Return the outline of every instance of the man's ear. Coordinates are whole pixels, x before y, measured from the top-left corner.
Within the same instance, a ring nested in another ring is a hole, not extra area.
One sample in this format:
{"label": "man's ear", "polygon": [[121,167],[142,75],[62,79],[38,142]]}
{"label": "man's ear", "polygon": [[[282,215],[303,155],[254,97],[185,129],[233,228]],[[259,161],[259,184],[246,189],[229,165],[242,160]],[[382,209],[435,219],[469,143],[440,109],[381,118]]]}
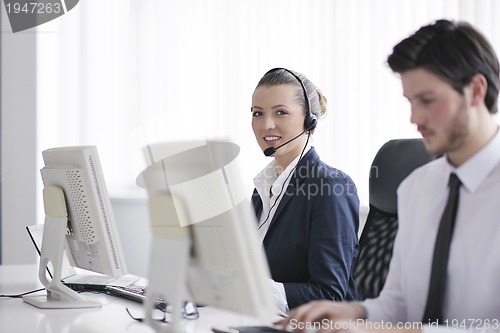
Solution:
{"label": "man's ear", "polygon": [[482,103],[484,103],[486,95],[488,84],[486,78],[481,74],[477,74],[472,77],[471,81],[468,86],[470,88],[471,94],[471,102],[472,106],[477,106]]}

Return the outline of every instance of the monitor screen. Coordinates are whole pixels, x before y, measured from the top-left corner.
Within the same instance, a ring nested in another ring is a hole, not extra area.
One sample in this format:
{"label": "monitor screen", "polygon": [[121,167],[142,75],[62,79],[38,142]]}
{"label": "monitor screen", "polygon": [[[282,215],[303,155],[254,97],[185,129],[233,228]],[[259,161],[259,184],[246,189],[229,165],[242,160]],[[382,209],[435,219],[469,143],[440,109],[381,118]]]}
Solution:
{"label": "monitor screen", "polygon": [[[48,149],[42,152],[44,163],[41,173],[44,188],[43,194],[45,217],[39,272],[40,280],[47,290],[47,296],[27,296],[22,299],[28,303],[43,308],[89,307],[101,305],[86,300],[61,282],[62,259],[65,249],[71,265],[87,270],[112,276],[121,276],[127,273],[125,261],[110,201],[104,179],[96,146],[75,146]],[[45,273],[49,263],[53,269],[53,276],[50,280]]]}
{"label": "monitor screen", "polygon": [[[258,239],[255,216],[251,209],[248,191],[243,188],[237,160],[239,146],[233,143],[218,141],[206,141],[180,152],[174,149],[175,153],[151,165],[139,175],[137,182],[148,191],[153,242],[151,252],[148,292],[145,311],[148,323],[156,329],[158,324],[151,318],[152,300],[157,297],[165,297],[174,306],[172,325],[177,325],[175,308],[180,309],[182,302],[189,300],[201,304],[214,306],[257,317],[271,318],[277,313],[270,289],[269,270],[263,249]],[[180,142],[181,147],[191,146]],[[169,144],[175,149],[177,144]]]}

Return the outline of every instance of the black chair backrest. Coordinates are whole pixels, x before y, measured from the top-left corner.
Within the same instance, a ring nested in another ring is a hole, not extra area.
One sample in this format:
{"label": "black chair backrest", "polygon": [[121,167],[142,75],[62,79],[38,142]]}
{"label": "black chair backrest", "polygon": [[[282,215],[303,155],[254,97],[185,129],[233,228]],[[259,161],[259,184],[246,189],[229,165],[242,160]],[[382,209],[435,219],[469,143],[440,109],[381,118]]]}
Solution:
{"label": "black chair backrest", "polygon": [[377,297],[382,289],[388,272],[394,241],[398,227],[397,204],[397,189],[400,183],[415,169],[435,158],[427,152],[422,139],[400,139],[388,141],[380,148],[374,159],[370,170],[369,187],[369,212],[360,239],[360,251],[354,272],[354,276],[359,294],[362,299]]}

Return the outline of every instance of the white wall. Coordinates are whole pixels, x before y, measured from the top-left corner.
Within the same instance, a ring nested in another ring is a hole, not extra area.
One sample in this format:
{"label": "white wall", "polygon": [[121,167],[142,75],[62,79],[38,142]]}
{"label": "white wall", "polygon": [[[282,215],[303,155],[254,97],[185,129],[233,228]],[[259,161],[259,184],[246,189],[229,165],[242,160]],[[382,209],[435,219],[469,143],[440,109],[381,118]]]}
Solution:
{"label": "white wall", "polygon": [[36,203],[36,94],[36,33],[30,32],[12,34],[3,4],[1,8],[1,89],[0,93],[1,125],[0,133],[1,137],[1,173],[0,177],[1,187],[1,218],[0,222],[1,250],[0,263],[5,264],[34,263],[36,258],[24,227],[36,223],[35,207]]}
{"label": "white wall", "polygon": [[139,276],[148,277],[148,267],[151,240],[151,236],[149,224],[149,217],[146,198],[133,198],[121,196],[113,196],[111,201],[123,249],[127,264],[128,272]]}

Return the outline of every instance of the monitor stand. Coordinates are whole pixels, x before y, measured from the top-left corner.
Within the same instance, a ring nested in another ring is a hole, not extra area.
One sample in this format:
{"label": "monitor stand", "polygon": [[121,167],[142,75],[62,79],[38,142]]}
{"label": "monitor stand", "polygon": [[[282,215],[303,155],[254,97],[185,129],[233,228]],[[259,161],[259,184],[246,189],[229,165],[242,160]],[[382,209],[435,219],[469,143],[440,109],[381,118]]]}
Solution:
{"label": "monitor stand", "polygon": [[[187,226],[181,227],[178,214],[182,214],[181,205],[178,201],[175,210],[172,197],[168,192],[149,197],[149,201],[151,217],[152,239],[148,285],[146,292],[145,315],[146,322],[157,332],[179,332],[183,314],[184,305],[188,297],[186,282],[190,258],[190,252],[192,243],[191,236],[191,228]],[[161,323],[153,318],[153,311],[156,307],[156,301],[157,297],[166,299],[172,307],[172,315],[170,324]]]}
{"label": "monitor stand", "polygon": [[[40,281],[47,291],[46,295],[23,296],[23,301],[36,307],[41,308],[81,308],[102,307],[101,302],[89,301],[62,283],[62,265],[67,224],[68,220],[65,198],[62,189],[56,186],[48,186],[43,189],[44,208],[46,216],[45,219],[40,260],[38,275]],[[53,276],[51,280],[47,279],[46,270],[50,262],[53,268]]]}

